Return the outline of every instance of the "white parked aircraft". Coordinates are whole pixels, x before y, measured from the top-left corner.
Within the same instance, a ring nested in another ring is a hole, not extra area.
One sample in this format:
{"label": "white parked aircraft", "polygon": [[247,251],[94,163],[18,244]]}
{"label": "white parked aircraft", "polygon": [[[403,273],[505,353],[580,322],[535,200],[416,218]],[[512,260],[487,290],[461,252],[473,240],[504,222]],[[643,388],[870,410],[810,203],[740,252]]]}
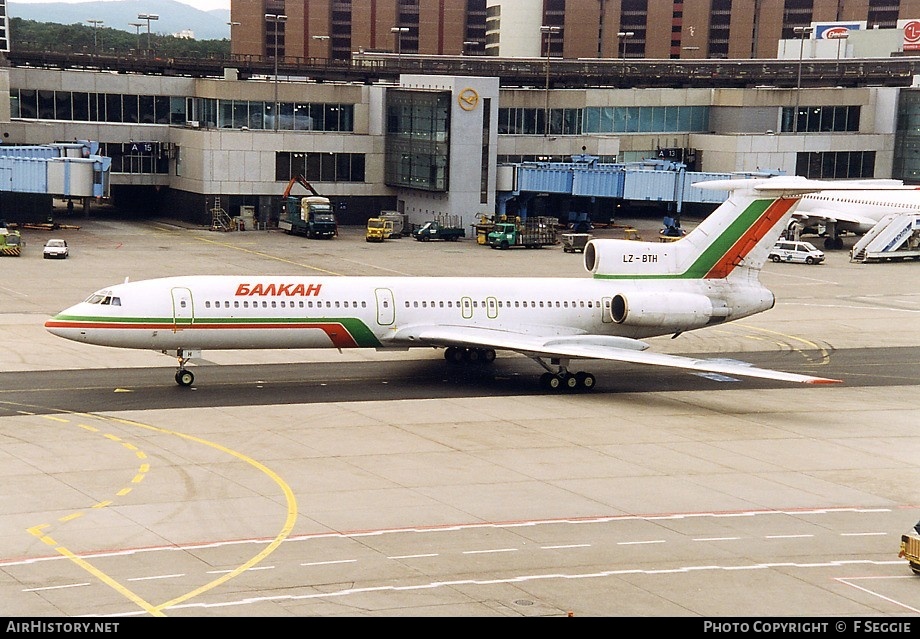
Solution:
{"label": "white parked aircraft", "polygon": [[[906,186],[899,180],[858,180],[832,183],[831,189],[804,195],[791,220],[798,225],[800,229],[821,226],[825,227],[824,249],[842,249],[844,244],[839,234],[847,232],[862,235],[869,231],[886,216],[893,213],[902,214],[920,214],[920,187]],[[836,188],[845,188],[848,190],[832,190]]]}
{"label": "white parked aircraft", "polygon": [[757,278],[770,250],[803,194],[829,185],[797,178],[764,180],[721,180],[696,185],[730,192],[727,200],[684,238],[671,244],[595,238],[587,244],[583,257],[591,278],[409,277],[353,277],[193,275],[123,283],[105,288],[45,322],[50,333],[79,342],[116,347],[157,350],[178,357],[177,384],[190,386],[195,376],[185,365],[205,349],[371,348],[404,350],[411,347],[443,348],[448,362],[493,361],[497,349],[515,352],[531,357],[546,370],[540,380],[547,389],[591,389],[596,377],[590,372],[569,372],[570,362],[581,359],[601,359],[813,384],[841,381],[759,368],[740,362],[701,359],[648,352],[644,338],[681,333],[743,318],[773,308],[774,296]]}

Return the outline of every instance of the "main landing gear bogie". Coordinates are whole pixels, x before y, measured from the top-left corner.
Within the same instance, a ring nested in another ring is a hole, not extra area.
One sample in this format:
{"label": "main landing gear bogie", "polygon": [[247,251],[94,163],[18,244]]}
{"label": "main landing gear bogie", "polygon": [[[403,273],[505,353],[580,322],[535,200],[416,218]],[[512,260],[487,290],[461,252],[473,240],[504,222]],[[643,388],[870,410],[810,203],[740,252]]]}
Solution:
{"label": "main landing gear bogie", "polygon": [[490,364],[495,360],[496,354],[494,349],[488,348],[465,348],[452,346],[445,349],[444,356],[448,362],[456,364],[462,363],[479,364]]}
{"label": "main landing gear bogie", "polygon": [[543,357],[533,356],[533,360],[547,371],[540,376],[540,384],[543,389],[558,392],[576,392],[593,390],[596,385],[596,378],[593,373],[581,371],[576,373],[569,372],[568,367],[570,360],[566,358],[552,358],[548,363]]}
{"label": "main landing gear bogie", "polygon": [[824,238],[824,248],[830,250],[839,250],[843,249],[843,239],[838,236]]}
{"label": "main landing gear bogie", "polygon": [[573,373],[565,372],[556,373],[546,372],[541,375],[540,382],[542,387],[548,390],[559,391],[585,391],[593,389],[596,384],[596,378],[592,373],[584,372]]}

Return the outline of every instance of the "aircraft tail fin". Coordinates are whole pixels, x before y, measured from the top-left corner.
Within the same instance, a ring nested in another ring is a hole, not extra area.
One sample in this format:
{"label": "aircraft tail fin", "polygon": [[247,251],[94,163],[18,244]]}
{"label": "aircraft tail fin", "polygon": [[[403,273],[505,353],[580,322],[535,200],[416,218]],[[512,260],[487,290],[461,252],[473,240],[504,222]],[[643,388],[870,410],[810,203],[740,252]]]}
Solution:
{"label": "aircraft tail fin", "polygon": [[728,191],[728,198],[692,231],[680,240],[668,243],[640,242],[628,240],[591,240],[586,247],[584,255],[586,269],[597,279],[649,279],[672,278],[703,279],[726,278],[741,273],[755,276],[765,263],[771,247],[779,237],[803,195],[809,192],[830,188],[829,184],[796,177],[724,180],[695,183],[696,187]]}

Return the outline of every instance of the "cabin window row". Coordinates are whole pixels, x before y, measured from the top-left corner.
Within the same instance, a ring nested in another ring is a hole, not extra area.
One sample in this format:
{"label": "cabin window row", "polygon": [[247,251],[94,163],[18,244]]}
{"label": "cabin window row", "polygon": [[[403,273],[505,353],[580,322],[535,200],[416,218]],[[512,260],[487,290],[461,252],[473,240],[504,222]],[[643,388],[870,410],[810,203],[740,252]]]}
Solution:
{"label": "cabin window row", "polygon": [[234,300],[233,302],[226,300],[224,301],[204,301],[205,308],[213,308],[217,309],[224,308],[317,308],[366,308],[367,304],[365,301],[316,301],[310,300],[306,301],[302,300],[274,300],[270,301],[264,300]]}
{"label": "cabin window row", "polygon": [[[473,308],[486,308],[490,306],[494,308],[600,308],[600,302],[590,300],[568,301],[506,301],[496,300],[490,304],[485,301],[473,301],[466,303]],[[404,302],[406,308],[459,308],[463,307],[463,302],[450,300],[432,301],[408,301]]]}

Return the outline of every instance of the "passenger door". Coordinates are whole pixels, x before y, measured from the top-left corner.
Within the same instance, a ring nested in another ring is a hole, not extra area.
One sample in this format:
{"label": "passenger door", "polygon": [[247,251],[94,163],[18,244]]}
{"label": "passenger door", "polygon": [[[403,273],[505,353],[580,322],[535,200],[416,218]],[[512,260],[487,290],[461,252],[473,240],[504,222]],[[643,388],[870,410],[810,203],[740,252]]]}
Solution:
{"label": "passenger door", "polygon": [[174,330],[179,330],[184,326],[190,326],[194,321],[194,311],[192,301],[192,295],[190,289],[178,287],[171,289],[173,306],[174,324]]}

